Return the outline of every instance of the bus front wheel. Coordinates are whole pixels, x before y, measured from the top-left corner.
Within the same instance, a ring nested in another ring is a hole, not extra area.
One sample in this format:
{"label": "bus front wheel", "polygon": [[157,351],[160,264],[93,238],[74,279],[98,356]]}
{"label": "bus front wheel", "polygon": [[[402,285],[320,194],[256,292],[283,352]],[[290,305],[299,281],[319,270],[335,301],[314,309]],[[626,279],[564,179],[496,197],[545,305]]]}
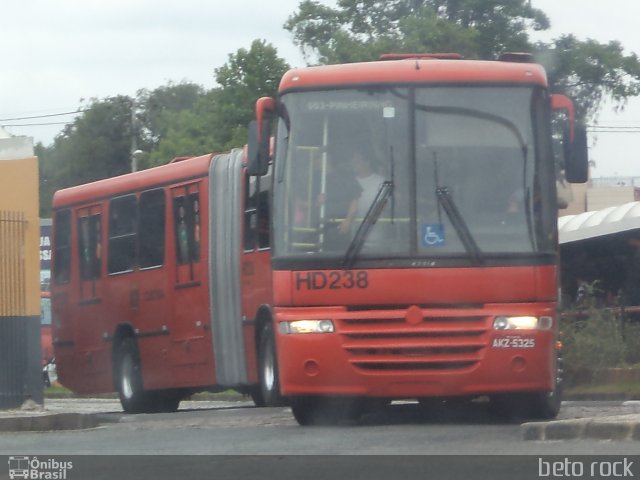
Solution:
{"label": "bus front wheel", "polygon": [[563,356],[561,350],[558,348],[556,359],[556,371],[554,389],[550,392],[544,392],[531,395],[529,400],[531,404],[531,414],[534,419],[543,420],[547,420],[555,418],[558,414],[560,410],[562,401],[564,378]]}
{"label": "bus front wheel", "polygon": [[290,398],[290,404],[293,415],[299,425],[303,426],[326,425],[336,425],[345,423],[352,423],[357,421],[363,412],[364,406],[364,402],[361,398],[341,397],[301,396]]}
{"label": "bus front wheel", "polygon": [[170,390],[162,390],[158,391],[151,391],[146,393],[147,399],[147,412],[156,413],[171,413],[177,411],[182,398],[178,392],[174,392]]}
{"label": "bus front wheel", "polygon": [[562,354],[558,349],[556,363],[556,372],[553,390],[549,392],[536,392],[502,395],[498,395],[491,398],[490,408],[493,413],[501,417],[510,419],[529,418],[535,420],[550,420],[557,417],[561,407],[563,390],[563,361]]}
{"label": "bus front wheel", "polygon": [[135,341],[131,338],[125,338],[121,343],[118,352],[118,362],[117,383],[119,398],[124,411],[127,413],[140,413],[145,411],[147,404],[147,399],[143,388],[142,377],[139,354]]}

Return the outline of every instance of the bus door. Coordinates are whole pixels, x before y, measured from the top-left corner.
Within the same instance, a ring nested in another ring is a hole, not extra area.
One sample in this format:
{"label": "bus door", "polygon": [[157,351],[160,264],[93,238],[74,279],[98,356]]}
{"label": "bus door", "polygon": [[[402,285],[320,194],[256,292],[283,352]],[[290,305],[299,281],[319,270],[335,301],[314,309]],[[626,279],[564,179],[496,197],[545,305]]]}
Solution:
{"label": "bus door", "polygon": [[171,348],[171,364],[182,365],[205,362],[207,354],[204,347],[206,326],[209,322],[207,311],[207,293],[204,289],[203,272],[207,269],[202,257],[201,202],[200,181],[171,188],[172,231],[174,250],[166,252],[168,256],[174,255],[175,263],[172,309],[172,319],[170,328],[173,342],[177,342],[176,348]]}
{"label": "bus door", "polygon": [[78,208],[76,212],[76,220],[77,234],[76,238],[79,272],[78,313],[76,321],[76,343],[83,352],[82,359],[86,364],[87,372],[97,373],[108,365],[106,357],[108,350],[102,336],[108,329],[102,314],[102,283],[103,279],[102,250],[102,209],[100,204],[86,207]]}
{"label": "bus door", "polygon": [[245,177],[244,204],[244,222],[243,239],[244,251],[241,262],[241,285],[243,314],[250,320],[255,320],[254,317],[260,306],[271,302],[271,291],[272,277],[270,249],[270,219],[268,194],[271,187],[271,174],[260,177]]}
{"label": "bus door", "polygon": [[134,282],[133,291],[139,308],[138,321],[137,325],[140,330],[151,336],[165,335],[169,327],[171,312],[167,310],[169,305],[169,300],[167,272],[165,268],[166,220],[166,193],[163,187],[141,192],[138,201],[138,253],[137,257],[138,269]]}
{"label": "bus door", "polygon": [[[272,276],[270,246],[270,216],[269,193],[271,186],[271,172],[261,177],[250,176],[246,175],[244,181],[244,204],[243,251],[240,264],[242,319],[248,366],[258,366],[256,338],[256,315],[262,305],[271,304],[272,298]],[[249,368],[248,373],[250,381],[258,381],[257,369]]]}
{"label": "bus door", "polygon": [[99,303],[102,297],[101,292],[101,271],[102,267],[101,254],[102,243],[101,206],[97,205],[91,207],[78,209],[77,227],[78,231],[78,244],[80,272],[80,289],[79,296],[81,304],[85,305]]}

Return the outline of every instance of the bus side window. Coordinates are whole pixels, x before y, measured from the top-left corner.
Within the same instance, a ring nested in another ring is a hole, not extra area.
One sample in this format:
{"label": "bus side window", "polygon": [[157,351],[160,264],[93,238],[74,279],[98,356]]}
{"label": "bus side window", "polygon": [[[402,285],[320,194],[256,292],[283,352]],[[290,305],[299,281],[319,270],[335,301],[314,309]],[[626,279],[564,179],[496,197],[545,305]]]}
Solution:
{"label": "bus side window", "polygon": [[101,274],[101,247],[100,243],[101,235],[101,218],[99,214],[78,217],[78,249],[80,264],[80,275],[82,280],[89,280],[99,278]]}
{"label": "bus side window", "polygon": [[119,273],[133,270],[136,262],[136,225],[137,203],[135,195],[129,195],[111,200],[109,214],[109,238],[108,261],[108,269],[109,273]]}
{"label": "bus side window", "polygon": [[259,249],[266,249],[270,247],[269,199],[268,192],[264,190],[265,182],[264,178],[260,177],[247,177],[245,186],[244,235],[244,251],[253,251],[256,247]]}
{"label": "bus side window", "polygon": [[268,191],[261,191],[258,196],[257,226],[258,244],[258,249],[266,249],[270,247],[270,238],[269,201]]}
{"label": "bus side window", "polygon": [[258,220],[258,197],[257,193],[259,189],[259,177],[249,177],[248,174],[245,178],[245,191],[244,226],[244,251],[251,251],[255,249],[256,245],[256,239]]}
{"label": "bus side window", "polygon": [[191,193],[187,196],[178,196],[173,198],[173,209],[175,230],[176,248],[176,257],[179,264],[183,265],[199,261],[200,257],[200,204],[198,192]]}
{"label": "bus side window", "polygon": [[199,192],[188,194],[189,207],[191,212],[191,237],[192,241],[191,246],[191,259],[195,262],[199,261],[200,257],[200,211]]}
{"label": "bus side window", "polygon": [[54,280],[56,284],[64,284],[69,282],[70,278],[71,248],[71,214],[70,210],[62,210],[57,212],[55,218],[54,257]]}
{"label": "bus side window", "polygon": [[164,265],[165,241],[165,195],[164,190],[158,189],[144,192],[140,195],[139,212],[139,234],[138,238],[139,246],[139,262],[140,268],[148,268]]}

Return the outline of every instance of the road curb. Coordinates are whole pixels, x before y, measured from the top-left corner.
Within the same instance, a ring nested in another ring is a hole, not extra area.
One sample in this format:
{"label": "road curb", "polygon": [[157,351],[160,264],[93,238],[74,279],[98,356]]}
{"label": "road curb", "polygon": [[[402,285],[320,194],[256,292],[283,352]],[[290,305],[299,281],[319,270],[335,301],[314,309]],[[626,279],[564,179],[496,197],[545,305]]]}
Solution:
{"label": "road curb", "polygon": [[53,414],[16,416],[0,418],[0,432],[33,431],[76,430],[94,428],[100,425],[95,414],[87,413],[57,413]]}
{"label": "road curb", "polygon": [[640,441],[640,415],[623,416],[606,419],[591,418],[553,421],[549,422],[529,422],[521,425],[523,439],[536,441],[551,440],[583,439],[612,440],[627,440]]}

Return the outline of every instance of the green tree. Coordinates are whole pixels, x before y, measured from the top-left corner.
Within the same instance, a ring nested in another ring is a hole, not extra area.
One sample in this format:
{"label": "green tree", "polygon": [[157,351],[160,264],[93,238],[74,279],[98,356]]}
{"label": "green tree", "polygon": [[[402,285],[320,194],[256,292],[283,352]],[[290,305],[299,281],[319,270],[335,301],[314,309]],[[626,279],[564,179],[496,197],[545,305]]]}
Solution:
{"label": "green tree", "polygon": [[138,147],[143,151],[139,163],[141,169],[166,163],[177,156],[191,156],[210,152],[212,147],[211,142],[211,134],[206,128],[206,121],[201,118],[203,114],[203,101],[209,93],[201,86],[193,83],[185,83],[175,84],[171,82],[165,86],[159,87],[152,91],[144,90],[139,91],[136,99],[137,111],[137,138],[139,142]]}
{"label": "green tree", "polygon": [[276,94],[279,79],[289,67],[285,61],[277,56],[277,50],[265,41],[255,40],[249,50],[241,49],[229,56],[229,62],[214,71],[220,87],[207,91],[202,86],[185,82],[177,84],[172,82],[152,90],[141,89],[135,98],[120,96],[103,99],[93,99],[80,108],[85,111],[63,130],[49,147],[37,146],[41,169],[41,211],[48,216],[53,193],[58,189],[127,173],[131,168],[131,149],[136,148],[144,152],[138,160],[138,169],[166,163],[175,157],[200,155],[242,146],[246,141],[246,127],[253,115],[253,104],[259,96]]}
{"label": "green tree", "polygon": [[414,52],[419,51],[442,52],[454,51],[472,58],[485,58],[508,50],[519,51],[528,45],[527,29],[543,29],[548,27],[549,20],[542,11],[534,8],[525,0],[396,0],[392,1],[368,0],[338,0],[336,8],[330,8],[314,0],[306,0],[300,3],[298,11],[289,18],[283,27],[293,34],[295,42],[307,59],[315,56],[320,63],[337,63],[375,59],[381,54],[393,50],[400,52]]}
{"label": "green tree", "polygon": [[39,216],[42,218],[51,218],[51,202],[54,193],[57,187],[55,182],[54,171],[50,165],[49,159],[51,155],[52,149],[46,147],[41,143],[37,143],[34,148],[34,154],[38,157],[39,169]]}
{"label": "green tree", "polygon": [[171,128],[173,115],[192,110],[206,93],[203,87],[193,83],[185,82],[177,84],[171,82],[152,91],[145,89],[139,91],[136,100],[141,128],[140,135],[146,147],[152,149],[157,143]]}
{"label": "green tree", "polygon": [[623,47],[617,41],[603,44],[593,40],[581,41],[570,35],[565,35],[549,43],[532,43],[530,36],[531,31],[548,29],[551,23],[544,12],[531,6],[529,0],[395,0],[391,1],[365,0],[339,0],[334,9],[314,0],[305,0],[300,3],[297,11],[289,17],[283,28],[293,33],[294,41],[308,60],[312,58],[323,64],[373,60],[384,52],[457,52],[468,58],[493,59],[507,51],[532,51],[548,71],[552,91],[564,93],[574,98],[578,106],[578,116],[581,121],[595,121],[602,101],[609,98],[619,108],[623,107],[627,99],[640,93],[640,62],[635,54],[625,55]]}
{"label": "green tree", "polygon": [[233,138],[238,129],[245,129],[247,125],[254,115],[254,104],[256,99],[262,96],[275,96],[281,77],[290,67],[282,58],[278,57],[277,49],[263,40],[254,40],[249,50],[241,48],[234,54],[229,55],[227,63],[215,70],[215,79],[221,87],[216,99],[216,109],[218,116],[218,128],[224,126],[225,135],[222,140],[227,143]]}
{"label": "green tree", "polygon": [[162,122],[166,127],[162,131],[148,156],[148,161],[145,166],[161,165],[178,156],[195,156],[223,150],[223,146],[214,127],[216,115],[215,110],[215,99],[218,93],[214,89],[199,96],[197,100],[191,108],[178,111],[167,111],[162,113]]}
{"label": "green tree", "polygon": [[131,117],[132,99],[125,96],[117,96],[102,100],[92,99],[82,108],[86,111],[75,119],[73,123],[66,126],[62,132],[56,137],[52,146],[45,149],[41,146],[37,149],[41,164],[41,185],[47,184],[41,195],[41,211],[45,212],[50,209],[51,193],[55,190],[125,173],[130,170]]}
{"label": "green tree", "polygon": [[491,58],[507,51],[526,51],[530,48],[529,39],[529,31],[534,30],[547,30],[550,25],[549,19],[543,11],[532,6],[530,0],[426,0],[420,3],[428,5],[438,12],[439,17],[464,29],[473,29],[478,32],[476,58]]}
{"label": "green tree", "polygon": [[534,51],[537,58],[545,65],[552,91],[569,95],[576,100],[578,118],[595,120],[605,98],[610,99],[616,108],[622,108],[630,97],[640,95],[640,63],[635,53],[625,54],[623,46],[618,42],[601,43],[590,39],[581,41],[572,35],[564,35],[548,44],[542,43],[537,44]]}
{"label": "green tree", "polygon": [[246,142],[246,127],[254,115],[254,103],[258,97],[275,95],[280,78],[289,67],[284,60],[277,55],[277,50],[271,45],[262,40],[254,40],[249,50],[242,48],[235,53],[228,56],[228,62],[215,70],[215,79],[220,86],[198,97],[190,109],[165,113],[161,123],[166,126],[149,156],[149,166],[164,163],[171,158],[184,155],[199,155],[243,146]]}

